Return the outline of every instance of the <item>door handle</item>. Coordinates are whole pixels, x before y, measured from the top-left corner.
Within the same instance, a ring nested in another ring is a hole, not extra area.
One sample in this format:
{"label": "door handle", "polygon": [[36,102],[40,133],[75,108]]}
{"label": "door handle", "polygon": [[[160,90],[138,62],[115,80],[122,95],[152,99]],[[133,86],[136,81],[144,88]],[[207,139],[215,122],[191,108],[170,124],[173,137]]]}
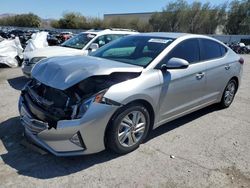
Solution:
{"label": "door handle", "polygon": [[198,80],[202,79],[205,75],[205,73],[203,72],[199,72],[201,73],[197,73],[196,76],[197,80]]}
{"label": "door handle", "polygon": [[229,70],[231,66],[230,65],[226,65],[225,68],[227,70]]}

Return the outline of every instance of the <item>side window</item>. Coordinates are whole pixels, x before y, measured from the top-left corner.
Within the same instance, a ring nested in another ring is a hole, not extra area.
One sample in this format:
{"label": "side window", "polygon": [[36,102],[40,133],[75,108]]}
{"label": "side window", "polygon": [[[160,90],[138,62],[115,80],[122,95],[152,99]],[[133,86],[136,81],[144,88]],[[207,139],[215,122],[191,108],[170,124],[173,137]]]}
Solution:
{"label": "side window", "polygon": [[100,47],[101,47],[107,44],[112,41],[124,36],[126,35],[120,35],[112,34],[110,35],[104,35],[97,38],[94,42],[95,44],[96,42],[99,46]]}
{"label": "side window", "polygon": [[104,46],[106,44],[105,39],[106,36],[104,34],[103,36],[99,36],[93,43],[97,43],[99,46],[100,47]]}
{"label": "side window", "polygon": [[221,54],[223,57],[227,52],[227,48],[221,45],[220,44]]}
{"label": "side window", "polygon": [[222,57],[226,53],[226,49],[218,43],[212,40],[206,39],[200,39],[201,43],[201,51],[202,53],[201,60],[205,61],[206,60],[214,59]]}
{"label": "side window", "polygon": [[190,64],[195,63],[200,61],[200,54],[199,43],[198,39],[190,39],[186,40],[177,45],[163,60],[162,63],[165,63],[170,59],[174,57],[183,59],[187,60]]}

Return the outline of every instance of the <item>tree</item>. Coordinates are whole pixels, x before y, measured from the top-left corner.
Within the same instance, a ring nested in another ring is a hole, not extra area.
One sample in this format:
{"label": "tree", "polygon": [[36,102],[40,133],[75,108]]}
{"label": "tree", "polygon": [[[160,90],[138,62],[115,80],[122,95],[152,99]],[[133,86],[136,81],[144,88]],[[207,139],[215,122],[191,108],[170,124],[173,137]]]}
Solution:
{"label": "tree", "polygon": [[116,17],[118,18],[115,18],[105,23],[105,27],[108,28],[127,28],[128,22],[127,20],[123,19],[119,18],[121,17]]}
{"label": "tree", "polygon": [[23,14],[12,16],[7,17],[0,19],[0,25],[11,26],[28,27],[40,27],[41,21],[41,19],[36,15],[32,13],[28,13],[30,14]]}
{"label": "tree", "polygon": [[206,3],[202,4],[201,2],[196,1],[190,4],[183,0],[177,0],[166,5],[166,9],[165,7],[162,12],[153,14],[149,22],[152,27],[154,31],[177,32],[200,33],[207,34],[211,34],[215,32],[216,28],[224,22],[226,17],[226,10],[227,4],[225,3],[221,5],[217,6],[211,6],[210,3]]}
{"label": "tree", "polygon": [[188,21],[187,28],[187,32],[191,33],[212,34],[215,32],[216,28],[225,22],[226,14],[225,9],[226,11],[227,4],[225,3],[221,5],[217,6],[211,6],[210,3],[206,3],[202,5],[200,2],[194,2],[190,7],[187,13],[186,17]]}
{"label": "tree", "polygon": [[185,30],[183,27],[184,25],[185,27],[185,11],[187,10],[188,6],[187,2],[183,0],[177,0],[177,1],[167,4],[166,8],[163,9],[162,12],[154,14],[149,21],[155,31],[175,32],[181,32]]}
{"label": "tree", "polygon": [[95,28],[96,29],[101,28],[99,29],[104,28],[104,25],[103,20],[102,20],[98,18],[88,18],[87,23],[88,23],[88,27],[91,28]]}
{"label": "tree", "polygon": [[235,0],[230,3],[230,8],[228,12],[228,17],[225,28],[225,32],[229,34],[249,34],[250,32],[250,1],[248,0],[239,1]]}
{"label": "tree", "polygon": [[24,14],[18,15],[14,17],[15,26],[26,27],[39,27],[41,23],[41,19],[36,15],[31,13],[27,14]]}
{"label": "tree", "polygon": [[150,26],[148,22],[142,21],[141,21],[138,19],[133,19],[129,21],[127,21],[126,26],[127,28],[137,30],[135,31],[144,32],[148,32],[152,31],[152,27]]}
{"label": "tree", "polygon": [[67,13],[64,13],[63,18],[62,18],[57,21],[53,21],[52,23],[52,27],[58,28],[71,29],[84,29],[88,28],[88,24],[87,23],[86,18],[79,13],[71,12]]}
{"label": "tree", "polygon": [[154,13],[151,17],[149,21],[149,23],[151,26],[153,30],[154,31],[158,31],[156,32],[163,31],[164,31],[163,20],[163,18],[162,14],[157,12],[158,13]]}

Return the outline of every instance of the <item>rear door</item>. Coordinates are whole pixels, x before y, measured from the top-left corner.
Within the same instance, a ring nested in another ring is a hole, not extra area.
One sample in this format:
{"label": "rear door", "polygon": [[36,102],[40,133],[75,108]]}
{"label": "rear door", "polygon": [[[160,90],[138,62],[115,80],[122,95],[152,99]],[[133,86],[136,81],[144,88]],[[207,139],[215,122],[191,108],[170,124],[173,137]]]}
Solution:
{"label": "rear door", "polygon": [[234,62],[229,62],[225,57],[227,53],[227,48],[225,47],[221,44],[213,40],[207,39],[200,39],[201,53],[201,60],[203,64],[207,67],[206,74],[207,83],[206,90],[204,97],[207,102],[211,102],[220,100],[220,98],[221,94],[232,75],[232,63]]}

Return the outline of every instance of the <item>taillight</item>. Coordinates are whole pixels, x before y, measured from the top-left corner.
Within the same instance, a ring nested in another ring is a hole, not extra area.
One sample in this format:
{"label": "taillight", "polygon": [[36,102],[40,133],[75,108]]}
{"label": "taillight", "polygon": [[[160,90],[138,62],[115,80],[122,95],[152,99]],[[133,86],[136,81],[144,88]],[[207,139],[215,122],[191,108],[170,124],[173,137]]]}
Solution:
{"label": "taillight", "polygon": [[241,57],[240,56],[239,63],[243,65],[244,63],[244,59]]}

